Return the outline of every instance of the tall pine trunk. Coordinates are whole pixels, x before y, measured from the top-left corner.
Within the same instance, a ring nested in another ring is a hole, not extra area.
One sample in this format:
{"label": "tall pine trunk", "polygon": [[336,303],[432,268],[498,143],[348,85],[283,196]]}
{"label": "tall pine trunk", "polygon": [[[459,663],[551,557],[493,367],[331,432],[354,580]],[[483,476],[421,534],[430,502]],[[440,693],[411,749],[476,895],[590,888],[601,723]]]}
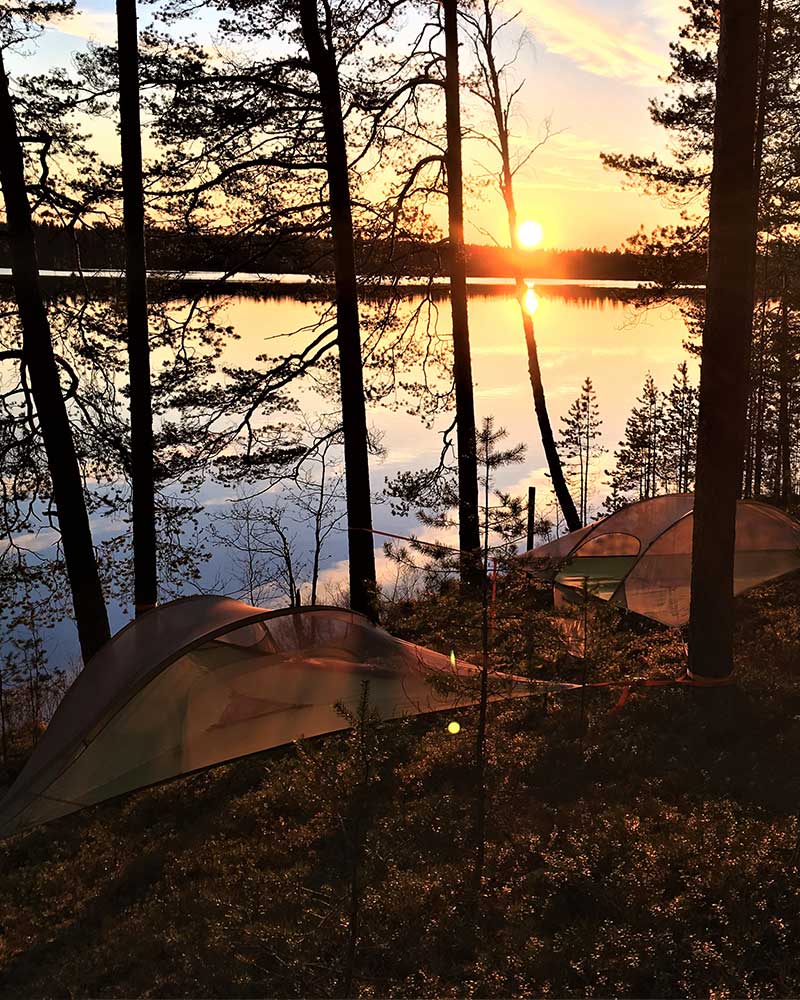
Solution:
{"label": "tall pine trunk", "polygon": [[737,498],[742,477],[745,441],[745,425],[754,295],[757,175],[754,165],[759,13],[759,0],[722,0],[720,8],[720,33],[714,133],[714,157],[711,188],[705,325],[702,343],[697,468],[694,514],[689,643],[689,666],[693,674],[717,679],[728,676],[733,668],[734,601],[733,592]]}
{"label": "tall pine trunk", "polygon": [[533,318],[525,306],[527,287],[522,276],[516,273],[515,278],[517,296],[520,301],[520,305],[527,351],[529,376],[542,443],[554,491],[569,531],[577,530],[581,525],[581,518],[577,511],[565,479],[548,412],[538,355]]}
{"label": "tall pine trunk", "polygon": [[757,361],[754,393],[750,393],[755,402],[753,445],[754,456],[753,463],[753,495],[759,498],[762,494],[764,471],[766,392],[766,374],[768,338],[767,319],[768,295],[766,287],[767,276],[765,272],[765,286],[761,305],[759,334],[756,339]]}
{"label": "tall pine trunk", "polygon": [[[752,349],[757,346],[757,374],[755,394],[751,388],[749,396],[748,416],[746,420],[746,449],[743,494],[749,497],[754,490],[756,497],[762,493],[765,406],[764,391],[766,339],[766,316],[768,300],[768,285],[769,245],[764,249],[763,266],[763,282],[759,339],[755,343],[751,336],[751,357],[750,368],[752,372]],[[760,193],[763,170],[763,150],[769,106],[769,85],[773,38],[774,0],[767,0],[764,22],[763,39],[758,87],[756,124],[753,156],[755,173],[754,200],[754,209],[757,225],[760,212]],[[752,412],[755,400],[755,435],[752,441]]]}
{"label": "tall pine trunk", "polygon": [[767,0],[764,19],[761,52],[761,62],[758,87],[757,111],[753,158],[754,158],[755,178],[754,202],[757,222],[763,170],[763,151],[769,105],[769,87],[773,42],[774,0]]}
{"label": "tall pine trunk", "polygon": [[446,72],[445,89],[447,148],[445,160],[446,164],[448,202],[450,291],[452,321],[458,462],[459,526],[459,547],[462,553],[462,581],[475,583],[480,577],[480,541],[476,433],[470,341],[469,336],[463,214],[462,135],[460,113],[460,95],[458,21],[458,0],[443,0],[446,56]]}
{"label": "tall pine trunk", "polygon": [[791,463],[791,451],[790,388],[791,384],[790,361],[790,337],[787,296],[786,277],[784,272],[780,312],[779,367],[778,449],[779,460],[776,464],[776,485],[775,494],[785,507],[791,498],[792,486]]}
{"label": "tall pine trunk", "polygon": [[350,604],[353,609],[374,618],[377,610],[377,589],[372,527],[367,425],[360,336],[354,237],[346,140],[342,110],[340,84],[336,56],[323,41],[318,20],[317,0],[298,0],[302,34],[313,72],[318,79],[326,152],[326,160],[335,266],[336,305],[348,526]]}
{"label": "tall pine trunk", "polygon": [[46,453],[83,660],[87,662],[110,637],[107,613],[99,577],[77,456],[61,387],[48,318],[41,289],[30,205],[25,184],[23,153],[17,130],[14,110],[2,55],[0,50],[0,179],[6,210],[8,237],[15,291],[23,336],[23,363],[26,369]]}
{"label": "tall pine trunk", "polygon": [[126,257],[126,295],[130,404],[131,445],[132,519],[135,612],[137,617],[157,604],[157,554],[155,509],[154,449],[149,350],[142,158],[138,64],[138,41],[136,0],[117,0],[119,91],[124,222]]}
{"label": "tall pine trunk", "polygon": [[516,294],[520,308],[527,353],[529,376],[540,435],[554,491],[569,531],[577,530],[582,524],[566,482],[549,416],[541,373],[533,317],[525,304],[528,290],[520,263],[520,247],[518,235],[518,222],[514,192],[508,121],[504,108],[504,99],[494,49],[495,31],[491,4],[484,1],[484,26],[481,40],[486,73],[501,160],[501,187],[508,218]]}

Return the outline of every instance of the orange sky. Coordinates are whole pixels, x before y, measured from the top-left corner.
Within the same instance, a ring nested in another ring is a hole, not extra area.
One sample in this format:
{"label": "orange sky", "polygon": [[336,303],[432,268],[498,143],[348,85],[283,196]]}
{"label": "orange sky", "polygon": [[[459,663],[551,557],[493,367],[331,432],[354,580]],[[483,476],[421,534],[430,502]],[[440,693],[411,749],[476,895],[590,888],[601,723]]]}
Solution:
{"label": "orange sky", "polygon": [[[651,124],[647,112],[648,99],[664,91],[658,79],[666,74],[668,43],[676,37],[680,17],[677,0],[515,0],[512,6],[521,10],[520,22],[530,32],[516,67],[524,81],[515,128],[519,152],[523,153],[539,139],[542,120],[550,116],[555,134],[517,176],[517,196],[520,218],[533,218],[543,223],[545,247],[616,246],[643,223],[647,229],[676,217],[659,203],[623,188],[620,177],[603,169],[598,157],[601,151],[649,152],[665,150],[665,135]],[[92,37],[105,41],[115,40],[113,0],[78,0],[79,16],[57,29],[49,29],[39,41],[34,59],[25,59],[25,71],[69,62],[72,53]],[[504,210],[494,191],[466,197],[467,240],[474,243],[507,242]],[[493,166],[486,147],[467,143],[464,168],[476,178]],[[117,143],[111,127],[103,139],[103,145]],[[467,106],[464,117],[477,121],[474,111]],[[208,24],[208,36],[213,38],[213,25]]]}

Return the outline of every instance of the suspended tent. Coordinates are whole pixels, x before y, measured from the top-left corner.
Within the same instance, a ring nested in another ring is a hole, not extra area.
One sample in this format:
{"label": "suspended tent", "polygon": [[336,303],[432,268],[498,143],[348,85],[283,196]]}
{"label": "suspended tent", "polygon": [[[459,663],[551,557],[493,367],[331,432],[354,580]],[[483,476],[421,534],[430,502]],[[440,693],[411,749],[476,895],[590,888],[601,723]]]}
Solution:
{"label": "suspended tent", "polygon": [[[613,514],[526,553],[522,558],[530,574],[553,582],[556,607],[574,606],[582,592],[670,626],[687,624],[689,616],[694,494],[663,495],[629,505]],[[800,570],[800,525],[780,511],[758,501],[742,500],[737,503],[734,591],[738,595],[753,587]]]}
{"label": "suspended tent", "polygon": [[[166,603],[129,624],[93,657],[68,691],[28,761],[0,805],[0,837],[72,812],[81,808],[183,774],[298,740],[348,728],[348,723],[336,708],[337,702],[354,711],[362,694],[362,681],[369,681],[369,705],[384,719],[410,716],[476,702],[475,686],[462,683],[476,674],[476,667],[395,638],[360,615],[344,609],[319,607],[278,611],[259,609],[225,597],[199,596]],[[500,697],[528,693],[524,679],[506,677]]]}

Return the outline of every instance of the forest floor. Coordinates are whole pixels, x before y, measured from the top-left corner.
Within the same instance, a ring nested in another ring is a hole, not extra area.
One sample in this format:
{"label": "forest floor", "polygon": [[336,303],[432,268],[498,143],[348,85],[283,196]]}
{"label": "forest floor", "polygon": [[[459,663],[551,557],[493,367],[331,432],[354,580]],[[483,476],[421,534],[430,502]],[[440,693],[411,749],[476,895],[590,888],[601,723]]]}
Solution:
{"label": "forest floor", "polygon": [[[475,840],[474,709],[378,726],[368,805],[355,797],[354,741],[345,734],[236,762],[84,811],[0,843],[0,993],[5,997],[322,997],[342,995],[348,973],[347,945],[353,869],[353,802],[360,801],[366,836],[360,864],[360,929],[352,969],[352,993],[364,997],[789,997],[800,994],[800,582],[779,584],[740,601],[737,688],[711,691],[672,687],[639,691],[615,714],[616,692],[590,691],[582,715],[580,692],[494,703],[489,710],[485,878],[477,906],[472,881]],[[591,678],[677,674],[682,646],[670,631],[617,621],[596,649]],[[397,609],[388,627],[442,648],[449,638],[433,603]],[[498,631],[511,636],[510,616],[500,619]],[[453,718],[462,724],[458,736],[446,731]]]}

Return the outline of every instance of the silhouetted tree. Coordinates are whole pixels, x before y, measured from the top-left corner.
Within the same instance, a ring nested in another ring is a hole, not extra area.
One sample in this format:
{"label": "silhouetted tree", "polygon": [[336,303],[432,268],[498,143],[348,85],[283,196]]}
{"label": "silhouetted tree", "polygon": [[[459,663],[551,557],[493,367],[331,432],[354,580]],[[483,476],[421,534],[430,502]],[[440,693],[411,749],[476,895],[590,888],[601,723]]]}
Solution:
{"label": "silhouetted tree", "polygon": [[592,461],[602,453],[603,449],[598,443],[602,421],[600,417],[596,394],[591,379],[587,376],[582,386],[580,394],[571,405],[566,417],[562,417],[561,437],[565,455],[573,463],[572,476],[577,472],[580,502],[580,516],[583,524],[588,523],[588,510],[592,465]]}
{"label": "silhouetted tree", "polygon": [[685,361],[680,363],[669,392],[665,395],[663,415],[664,425],[663,445],[665,478],[669,489],[679,492],[689,492],[693,489],[695,469],[698,392],[689,380],[688,365]]}
{"label": "silhouetted tree", "polygon": [[[780,428],[781,394],[789,398],[797,391],[797,374],[784,364],[784,375],[789,374],[789,384],[781,377],[782,339],[782,300],[787,299],[790,341],[796,324],[796,304],[791,294],[800,269],[797,227],[800,216],[800,173],[797,168],[796,122],[800,111],[800,64],[797,58],[800,29],[800,4],[795,0],[762,0],[754,160],[756,176],[754,199],[758,207],[757,303],[751,350],[751,374],[746,429],[747,447],[741,490],[745,496],[769,496],[786,504],[776,469],[784,452],[778,437],[787,438],[785,419]],[[679,227],[665,227],[650,236],[640,233],[630,243],[647,253],[659,289],[653,295],[673,294],[687,317],[692,333],[703,328],[702,306],[688,303],[676,282],[687,279],[681,260],[706,247],[708,227],[709,158],[712,150],[720,0],[693,0],[684,7],[686,18],[677,41],[670,47],[671,73],[666,79],[669,89],[664,98],[653,101],[650,108],[653,121],[670,132],[672,157],[603,155],[606,165],[619,169],[646,192],[682,210],[684,220]],[[793,424],[789,419],[789,453],[795,453]]]}
{"label": "silhouetted tree", "polygon": [[653,379],[652,374],[648,372],[640,395],[626,423],[625,435],[614,455],[616,467],[609,472],[612,497],[605,504],[609,510],[621,502],[639,501],[656,496],[665,482],[664,469],[664,400]]}
{"label": "silhouetted tree", "polygon": [[[153,194],[181,225],[224,234],[225,270],[257,270],[270,253],[299,256],[317,273],[331,274],[336,286],[335,308],[325,303],[303,349],[275,362],[262,354],[250,368],[232,372],[223,389],[208,387],[208,408],[241,416],[233,431],[241,438],[226,456],[226,472],[254,481],[261,473],[271,476],[253,443],[268,434],[272,400],[287,385],[313,369],[325,394],[340,396],[344,437],[354,606],[365,609],[366,594],[375,592],[365,411],[369,403],[395,394],[398,359],[425,356],[423,345],[413,337],[418,319],[405,323],[389,303],[380,310],[358,299],[356,263],[365,281],[375,280],[386,254],[373,251],[387,227],[360,194],[361,181],[371,169],[374,152],[388,149],[380,125],[365,108],[380,90],[381,59],[368,66],[365,50],[388,34],[399,3],[341,1],[329,6],[296,0],[212,0],[226,44],[224,54],[212,56],[189,37],[178,44],[150,32],[142,46],[143,80],[163,156],[158,164],[160,189]],[[168,21],[197,14],[193,0],[173,0],[163,12]],[[266,56],[258,53],[267,35],[277,44]],[[217,208],[222,198],[228,208],[223,221]],[[340,369],[329,362],[338,345]],[[362,377],[365,363],[374,377]]]}
{"label": "silhouetted tree", "polygon": [[110,634],[107,614],[95,556],[79,467],[52,342],[49,322],[40,285],[30,205],[26,187],[24,158],[2,52],[0,47],[0,182],[4,199],[14,284],[22,332],[21,364],[24,384],[30,383],[30,398],[35,408],[46,454],[82,653],[86,662],[107,640]]}
{"label": "silhouetted tree", "polygon": [[551,480],[569,530],[576,530],[586,518],[579,516],[565,479],[548,412],[538,353],[532,310],[528,306],[528,291],[523,270],[518,231],[518,221],[514,190],[514,177],[547,138],[538,143],[515,163],[511,151],[511,122],[514,111],[514,104],[522,85],[510,86],[506,78],[513,61],[499,64],[497,58],[498,35],[514,22],[516,15],[503,18],[498,26],[495,18],[499,5],[497,1],[483,0],[482,16],[463,13],[471,29],[473,45],[479,69],[471,90],[490,108],[495,133],[488,139],[500,157],[499,185],[507,213],[516,292],[520,308],[527,351],[529,374],[539,429]]}
{"label": "silhouetted tree", "polygon": [[493,418],[489,417],[484,419],[478,439],[478,457],[482,475],[483,505],[483,575],[481,643],[482,653],[475,758],[477,776],[475,830],[476,851],[473,878],[476,910],[479,907],[485,863],[486,831],[486,739],[490,668],[491,617],[493,613],[493,579],[497,570],[490,566],[490,553],[489,542],[491,529],[507,530],[509,524],[513,525],[512,531],[520,531],[522,524],[522,507],[520,503],[514,504],[507,495],[498,494],[501,503],[498,509],[492,510],[490,503],[492,485],[497,469],[524,461],[525,445],[519,444],[503,450],[497,446],[507,435],[505,428],[495,428]]}
{"label": "silhouetted tree", "polygon": [[448,250],[452,320],[454,385],[455,389],[458,467],[459,545],[463,557],[462,578],[474,580],[477,557],[480,547],[475,413],[467,302],[466,263],[464,240],[462,142],[459,59],[459,0],[443,0],[445,48],[445,93],[447,142],[445,158],[447,182],[449,241]]}
{"label": "silhouetted tree", "polygon": [[[364,391],[352,212],[348,165],[348,156],[336,53],[329,30],[321,30],[317,0],[298,0],[301,28],[311,68],[317,79],[325,144],[326,162],[335,264],[337,337],[341,388],[342,428],[344,445],[346,498],[348,515],[350,601],[352,608],[374,617],[376,613],[376,582],[372,522],[366,411]],[[323,17],[330,19],[330,9]]]}
{"label": "silhouetted tree", "polygon": [[713,164],[709,217],[709,244],[705,325],[703,335],[694,516],[689,661],[693,674],[709,677],[725,677],[733,670],[733,582],[737,503],[743,470],[749,361],[754,299],[757,173],[754,164],[759,25],[759,4],[754,0],[721,0],[714,130]]}
{"label": "silhouetted tree", "polygon": [[139,85],[138,36],[136,0],[117,0],[119,98],[125,251],[127,336],[129,370],[132,515],[135,614],[139,615],[154,606],[158,598],[155,504],[154,443],[150,372],[145,237],[145,227]]}

